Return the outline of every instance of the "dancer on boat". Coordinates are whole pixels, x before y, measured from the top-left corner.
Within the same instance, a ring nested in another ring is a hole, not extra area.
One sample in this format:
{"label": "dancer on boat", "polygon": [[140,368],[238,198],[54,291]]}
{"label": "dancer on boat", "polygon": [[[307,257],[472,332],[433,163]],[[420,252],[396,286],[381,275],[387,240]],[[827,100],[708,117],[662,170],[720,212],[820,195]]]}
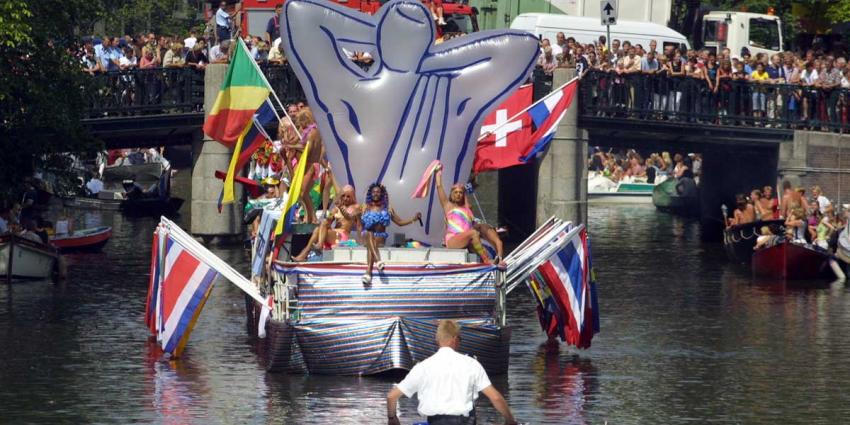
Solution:
{"label": "dancer on boat", "polygon": [[328,216],[313,232],[310,239],[305,247],[292,261],[301,262],[306,260],[311,249],[331,249],[340,243],[351,239],[350,232],[355,226],[360,224],[360,208],[356,200],[355,189],[350,184],[340,188],[332,172],[328,171],[329,177],[336,193],[338,194],[334,201],[336,205],[330,212]]}
{"label": "dancer on boat", "polygon": [[[284,145],[284,149],[290,150],[287,152],[302,152],[305,146],[309,143],[310,147],[302,185],[301,198],[306,214],[306,222],[311,223],[317,223],[315,209],[310,194],[310,190],[316,176],[314,171],[318,168],[314,164],[321,164],[323,158],[325,154],[323,143],[313,116],[312,111],[307,107],[303,107],[293,119],[294,123],[301,131],[300,145],[291,143]],[[286,166],[290,168],[290,176],[294,171],[295,165],[288,161]]]}
{"label": "dancer on boat", "polygon": [[[439,165],[436,171],[436,187],[439,200],[445,212],[446,232],[444,241],[447,248],[456,249],[467,249],[478,254],[483,262],[492,262],[481,241],[481,232],[474,227],[474,216],[468,205],[465,189],[462,184],[456,184],[451,187],[449,198],[446,197],[442,179],[442,165]],[[497,258],[495,264],[501,260]]]}
{"label": "dancer on boat", "polygon": [[384,245],[388,236],[386,230],[391,221],[399,226],[406,226],[418,220],[421,224],[421,213],[417,212],[415,216],[409,220],[402,220],[388,204],[388,195],[385,187],[378,183],[372,183],[367,191],[365,203],[362,207],[361,216],[363,243],[367,249],[367,270],[362,279],[363,285],[370,285],[372,278],[373,266],[377,264],[378,269],[382,270],[384,265],[380,258],[379,248]]}

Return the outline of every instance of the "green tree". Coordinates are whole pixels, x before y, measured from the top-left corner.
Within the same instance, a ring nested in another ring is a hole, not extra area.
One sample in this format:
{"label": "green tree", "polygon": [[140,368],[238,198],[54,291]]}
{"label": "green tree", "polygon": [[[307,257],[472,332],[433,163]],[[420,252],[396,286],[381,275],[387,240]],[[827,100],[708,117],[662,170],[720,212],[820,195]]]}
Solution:
{"label": "green tree", "polygon": [[145,33],[153,31],[158,34],[176,35],[181,36],[186,34],[189,29],[195,28],[204,23],[203,14],[204,0],[116,0],[111,3],[111,12],[103,18],[104,28],[107,34],[115,35]]}
{"label": "green tree", "polygon": [[88,133],[81,121],[86,108],[85,95],[86,80],[76,54],[78,47],[76,33],[79,28],[91,27],[103,10],[101,0],[42,0],[37,2],[20,0],[0,0],[0,94],[0,201],[16,196],[23,178],[32,174],[35,169],[50,166],[62,166],[64,152],[86,153],[95,151],[100,146]]}

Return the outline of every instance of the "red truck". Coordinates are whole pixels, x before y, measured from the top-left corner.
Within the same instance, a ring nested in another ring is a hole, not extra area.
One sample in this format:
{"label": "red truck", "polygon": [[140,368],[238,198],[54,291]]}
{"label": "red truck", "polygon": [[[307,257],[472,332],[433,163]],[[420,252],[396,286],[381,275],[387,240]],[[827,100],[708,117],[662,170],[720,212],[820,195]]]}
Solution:
{"label": "red truck", "polygon": [[[274,14],[274,6],[281,4],[286,0],[249,0],[231,1],[227,2],[236,5],[237,10],[241,11],[241,26],[242,34],[247,34],[261,36],[265,33],[267,22]],[[477,20],[477,9],[468,5],[468,0],[453,2],[443,0],[444,20],[448,23],[444,26],[438,26],[437,38],[450,34],[478,32],[479,28]],[[371,15],[377,12],[384,2],[377,0],[330,0],[336,3]],[[205,15],[208,20],[213,17],[221,1],[207,0],[205,7]]]}

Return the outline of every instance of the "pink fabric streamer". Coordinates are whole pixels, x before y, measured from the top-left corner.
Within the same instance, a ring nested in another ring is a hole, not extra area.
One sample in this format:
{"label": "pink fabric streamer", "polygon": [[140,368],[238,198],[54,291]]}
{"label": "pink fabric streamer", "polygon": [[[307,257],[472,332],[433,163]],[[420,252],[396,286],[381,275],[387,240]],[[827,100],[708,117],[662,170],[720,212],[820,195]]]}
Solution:
{"label": "pink fabric streamer", "polygon": [[412,199],[419,198],[424,198],[426,197],[437,167],[441,164],[439,160],[434,160],[427,166],[420,182],[415,189],[411,196]]}

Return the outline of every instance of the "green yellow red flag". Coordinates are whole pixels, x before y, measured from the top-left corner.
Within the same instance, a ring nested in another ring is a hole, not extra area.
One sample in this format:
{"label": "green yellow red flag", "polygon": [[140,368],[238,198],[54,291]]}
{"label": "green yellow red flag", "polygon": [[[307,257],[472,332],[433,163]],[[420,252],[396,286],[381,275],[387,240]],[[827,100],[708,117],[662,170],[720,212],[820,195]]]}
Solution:
{"label": "green yellow red flag", "polygon": [[270,90],[265,79],[252,59],[243,42],[239,41],[233,55],[224,80],[215,102],[203,126],[203,131],[211,138],[231,148],[235,145],[240,136],[251,121],[257,110],[268,97]]}
{"label": "green yellow red flag", "polygon": [[286,224],[293,222],[295,206],[301,196],[301,192],[310,145],[307,141],[299,159],[291,181],[286,201],[283,207],[281,217],[278,221],[274,233],[276,237],[284,232]]}

